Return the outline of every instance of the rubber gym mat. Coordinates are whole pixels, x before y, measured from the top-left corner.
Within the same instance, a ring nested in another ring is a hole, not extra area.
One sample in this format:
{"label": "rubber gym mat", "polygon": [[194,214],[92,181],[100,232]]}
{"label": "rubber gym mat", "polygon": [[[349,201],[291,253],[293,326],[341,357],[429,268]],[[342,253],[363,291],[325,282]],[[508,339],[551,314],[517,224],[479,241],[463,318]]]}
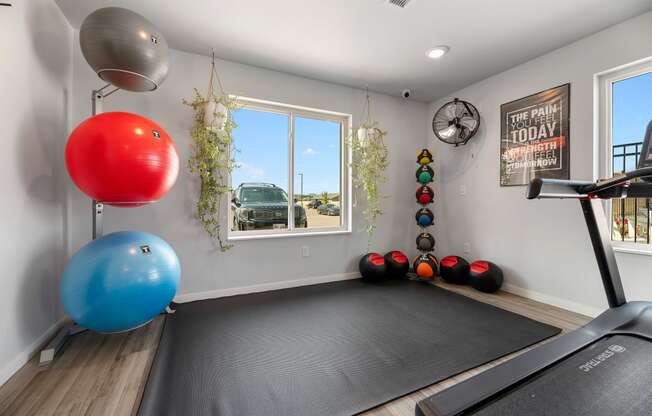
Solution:
{"label": "rubber gym mat", "polygon": [[180,304],[173,315],[168,315],[139,410],[140,416],[187,415],[243,416],[350,415],[363,411],[523,348],[559,333],[559,329],[427,284],[405,280],[372,283],[357,279],[352,280]]}
{"label": "rubber gym mat", "polygon": [[469,414],[486,416],[493,415],[564,416],[649,416],[652,412],[652,342],[632,336],[619,335],[603,339],[537,376],[509,394],[478,411]]}

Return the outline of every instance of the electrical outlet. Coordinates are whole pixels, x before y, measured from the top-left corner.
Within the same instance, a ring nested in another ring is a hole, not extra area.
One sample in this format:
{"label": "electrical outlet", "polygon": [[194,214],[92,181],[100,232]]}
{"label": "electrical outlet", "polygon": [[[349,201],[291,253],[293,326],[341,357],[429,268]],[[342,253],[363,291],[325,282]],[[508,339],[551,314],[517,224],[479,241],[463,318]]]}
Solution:
{"label": "electrical outlet", "polygon": [[301,251],[302,257],[309,257],[310,255],[310,248],[307,246],[302,246]]}
{"label": "electrical outlet", "polygon": [[463,244],[463,250],[465,254],[469,254],[471,251],[471,244],[468,242],[467,242]]}
{"label": "electrical outlet", "polygon": [[459,191],[461,196],[465,196],[467,193],[466,185],[462,184],[463,185],[460,185]]}

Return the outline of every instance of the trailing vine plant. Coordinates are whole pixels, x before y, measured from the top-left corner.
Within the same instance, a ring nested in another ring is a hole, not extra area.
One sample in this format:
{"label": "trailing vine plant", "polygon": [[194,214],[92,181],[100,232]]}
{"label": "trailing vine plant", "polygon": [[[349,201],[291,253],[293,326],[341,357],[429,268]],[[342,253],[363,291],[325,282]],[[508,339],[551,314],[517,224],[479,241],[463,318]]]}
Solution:
{"label": "trailing vine plant", "polygon": [[[192,127],[190,133],[192,141],[191,155],[188,160],[189,171],[197,176],[200,182],[199,195],[196,204],[195,216],[201,223],[205,231],[217,244],[220,250],[224,252],[231,248],[222,234],[221,210],[225,201],[223,197],[231,192],[230,175],[234,168],[233,151],[233,130],[236,126],[232,117],[232,112],[236,107],[236,100],[225,93],[215,67],[215,58],[213,53],[208,91],[205,97],[195,88],[193,97],[191,101],[183,99],[183,103],[191,107],[194,115]],[[219,93],[215,93],[214,84],[217,79],[220,89]]]}
{"label": "trailing vine plant", "polygon": [[368,237],[368,243],[376,228],[376,219],[382,214],[380,185],[386,181],[385,171],[389,165],[388,152],[384,139],[387,133],[380,128],[377,122],[371,118],[371,99],[367,90],[366,101],[366,119],[358,128],[353,130],[350,141],[353,153],[353,159],[351,165],[353,173],[353,184],[357,191],[362,190],[367,196],[367,208],[362,212],[367,223],[366,230]]}

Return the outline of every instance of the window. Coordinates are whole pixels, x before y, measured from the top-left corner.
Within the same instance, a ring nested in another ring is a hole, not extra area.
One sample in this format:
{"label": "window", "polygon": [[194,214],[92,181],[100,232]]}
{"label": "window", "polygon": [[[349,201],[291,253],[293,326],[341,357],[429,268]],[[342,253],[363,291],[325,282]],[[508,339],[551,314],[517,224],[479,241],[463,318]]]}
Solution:
{"label": "window", "polygon": [[251,99],[239,99],[239,108],[232,113],[237,126],[233,133],[235,166],[231,178],[232,187],[229,238],[236,239],[341,232],[350,232],[349,200],[350,180],[348,163],[350,156],[345,140],[350,128],[351,116],[343,114]]}
{"label": "window", "polygon": [[[600,134],[604,152],[600,177],[618,176],[636,168],[647,124],[652,120],[652,62],[646,61],[622,68],[598,76],[600,90],[601,116]],[[609,208],[611,221],[612,241],[631,247],[638,244],[646,251],[652,250],[651,242],[652,208],[651,200],[647,198],[613,199]]]}

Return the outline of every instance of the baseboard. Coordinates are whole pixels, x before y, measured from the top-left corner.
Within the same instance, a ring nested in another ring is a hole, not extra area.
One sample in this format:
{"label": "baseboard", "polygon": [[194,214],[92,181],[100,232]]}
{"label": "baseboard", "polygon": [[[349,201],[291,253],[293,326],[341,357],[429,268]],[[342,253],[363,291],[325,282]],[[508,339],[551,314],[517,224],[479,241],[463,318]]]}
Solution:
{"label": "baseboard", "polygon": [[604,310],[591,306],[574,302],[566,299],[560,298],[532,290],[520,287],[509,283],[504,283],[501,290],[520,296],[544,303],[594,318],[604,311]]}
{"label": "baseboard", "polygon": [[185,303],[199,300],[212,299],[237,295],[253,293],[311,285],[360,278],[359,272],[351,272],[299,279],[283,281],[246,286],[208,291],[187,293],[181,294],[175,297],[174,302],[179,303]]}
{"label": "baseboard", "polygon": [[52,326],[20,353],[16,356],[0,370],[0,386],[4,385],[15,373],[19,370],[36,354],[37,354],[50,338],[62,327],[66,320],[64,317]]}

